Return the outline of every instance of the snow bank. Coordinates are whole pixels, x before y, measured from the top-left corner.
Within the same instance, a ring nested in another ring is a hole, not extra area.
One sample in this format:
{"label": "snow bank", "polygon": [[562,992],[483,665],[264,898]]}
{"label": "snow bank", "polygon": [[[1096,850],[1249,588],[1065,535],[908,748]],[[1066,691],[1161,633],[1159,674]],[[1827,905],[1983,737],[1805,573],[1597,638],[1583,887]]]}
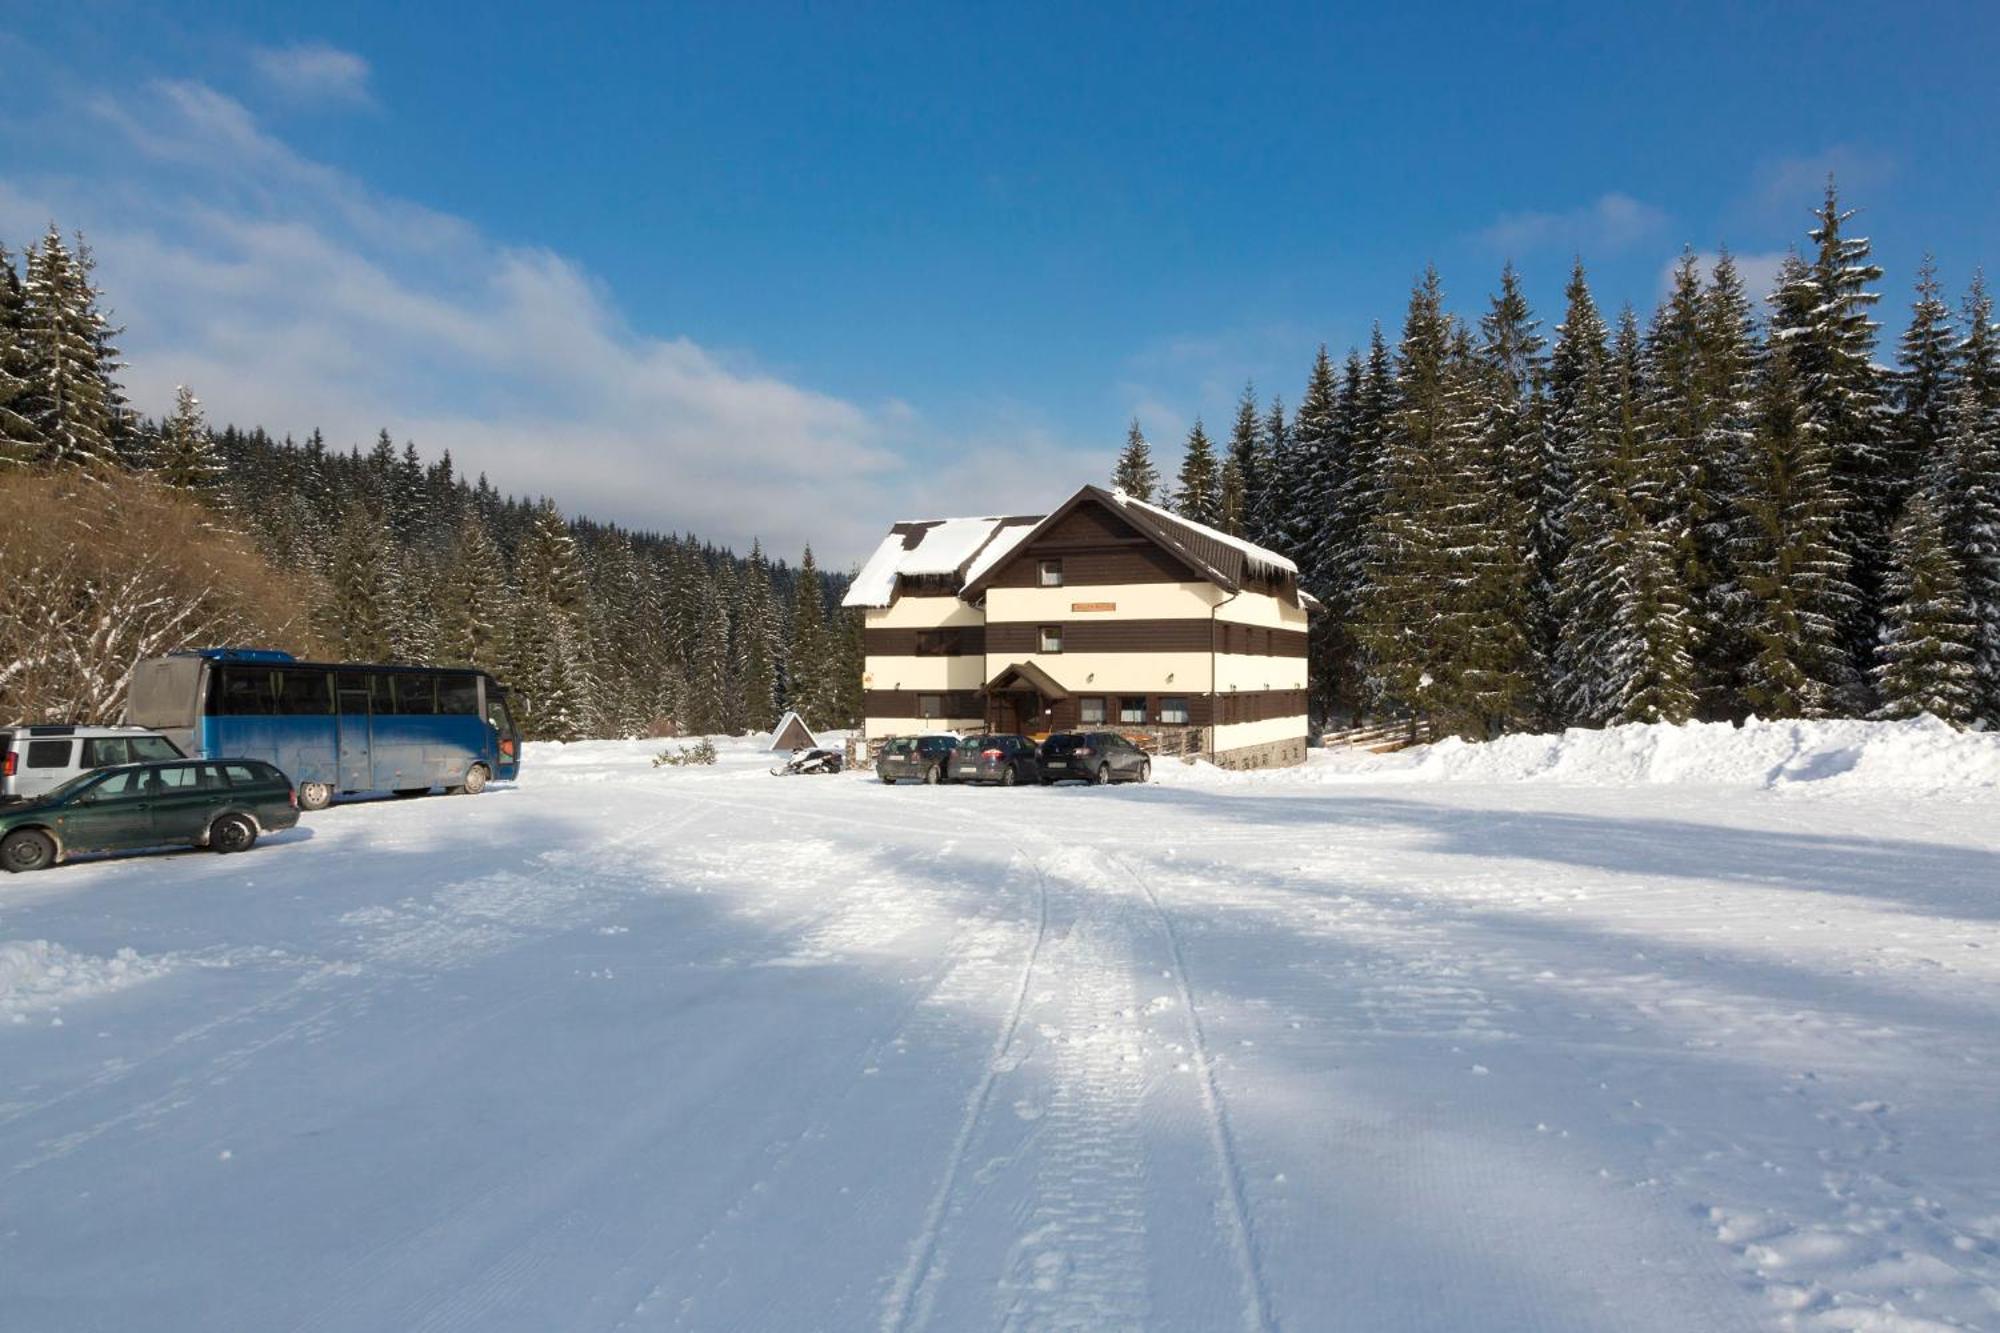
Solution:
{"label": "snow bank", "polygon": [[1774,789],[1811,787],[1815,791],[1894,790],[1912,793],[1989,790],[2000,786],[2000,734],[1960,732],[1932,717],[1902,721],[1747,721],[1739,727],[1728,723],[1632,724],[1598,730],[1574,728],[1558,734],[1512,736],[1477,745],[1453,739],[1388,755],[1341,751],[1316,752],[1303,781],[1511,782],[1526,781],[1595,786],[1689,783]]}
{"label": "snow bank", "polygon": [[128,987],[170,971],[174,964],[170,957],[144,957],[130,948],[121,948],[111,958],[74,953],[49,940],[0,941],[0,1014],[17,1020],[29,1011],[62,1005]]}

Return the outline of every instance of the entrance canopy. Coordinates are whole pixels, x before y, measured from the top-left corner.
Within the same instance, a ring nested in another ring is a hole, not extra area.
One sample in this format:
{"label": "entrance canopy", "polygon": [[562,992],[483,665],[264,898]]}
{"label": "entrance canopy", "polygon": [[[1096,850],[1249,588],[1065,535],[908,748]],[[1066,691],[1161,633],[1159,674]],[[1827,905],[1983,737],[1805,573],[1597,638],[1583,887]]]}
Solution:
{"label": "entrance canopy", "polygon": [[1019,662],[1005,668],[985,686],[986,693],[992,694],[1019,691],[1035,691],[1048,701],[1066,700],[1070,693],[1046,671],[1033,662]]}

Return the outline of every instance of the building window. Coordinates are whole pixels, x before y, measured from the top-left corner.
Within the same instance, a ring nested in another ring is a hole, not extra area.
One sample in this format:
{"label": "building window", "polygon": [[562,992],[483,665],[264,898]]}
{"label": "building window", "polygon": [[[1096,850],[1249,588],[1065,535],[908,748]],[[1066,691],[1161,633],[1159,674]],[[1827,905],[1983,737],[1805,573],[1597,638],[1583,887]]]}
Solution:
{"label": "building window", "polygon": [[951,656],[961,655],[962,647],[962,631],[955,628],[935,630],[921,630],[916,632],[915,655],[922,657]]}
{"label": "building window", "polygon": [[944,717],[943,696],[936,694],[920,694],[918,698],[918,710],[920,718],[927,720],[934,720]]}
{"label": "building window", "polygon": [[1039,653],[1062,653],[1062,630],[1060,626],[1042,626],[1039,630]]}
{"label": "building window", "polygon": [[1160,700],[1158,721],[1163,724],[1186,725],[1189,720],[1188,701],[1186,697],[1165,697]]}
{"label": "building window", "polygon": [[1038,561],[1039,586],[1043,587],[1056,588],[1064,586],[1062,563],[1060,559]]}
{"label": "building window", "polygon": [[1119,722],[1126,724],[1144,724],[1147,720],[1147,702],[1145,696],[1129,696],[1120,698],[1120,709]]}
{"label": "building window", "polygon": [[1103,696],[1084,697],[1079,700],[1079,725],[1102,725],[1106,719],[1106,702]]}

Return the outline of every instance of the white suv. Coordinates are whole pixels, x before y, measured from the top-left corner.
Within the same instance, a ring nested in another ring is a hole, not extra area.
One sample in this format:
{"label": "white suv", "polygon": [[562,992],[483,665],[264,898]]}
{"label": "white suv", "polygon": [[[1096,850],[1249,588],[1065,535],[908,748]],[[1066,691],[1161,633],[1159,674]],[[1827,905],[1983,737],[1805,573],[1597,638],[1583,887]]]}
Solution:
{"label": "white suv", "polygon": [[162,735],[144,728],[123,726],[17,725],[0,727],[0,802],[33,798],[51,790],[83,772],[130,763],[182,758],[182,752]]}

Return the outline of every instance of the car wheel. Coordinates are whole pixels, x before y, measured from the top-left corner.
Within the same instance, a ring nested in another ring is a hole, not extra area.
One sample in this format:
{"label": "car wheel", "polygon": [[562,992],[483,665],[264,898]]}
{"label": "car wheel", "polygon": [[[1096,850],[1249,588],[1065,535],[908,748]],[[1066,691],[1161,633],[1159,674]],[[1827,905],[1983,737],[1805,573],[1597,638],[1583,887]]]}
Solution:
{"label": "car wheel", "polygon": [[1138,770],[1137,781],[1142,784],[1150,783],[1150,760],[1144,760],[1141,764]]}
{"label": "car wheel", "polygon": [[1015,768],[1010,766],[1003,770],[1000,784],[1009,788],[1017,784],[1018,778]]}
{"label": "car wheel", "polygon": [[885,773],[878,775],[881,782],[885,785],[893,785],[895,781],[894,777]]}
{"label": "car wheel", "polygon": [[940,768],[936,765],[932,765],[925,770],[923,781],[928,785],[937,785],[941,780]]}
{"label": "car wheel", "polygon": [[0,842],[0,864],[4,864],[6,870],[15,873],[44,869],[53,863],[56,857],[55,844],[47,835],[36,830],[17,830]]}
{"label": "car wheel", "polygon": [[322,810],[331,805],[335,791],[330,783],[304,782],[297,787],[297,796],[300,810],[309,812]]}
{"label": "car wheel", "polygon": [[211,826],[209,837],[209,846],[219,853],[232,853],[246,850],[253,846],[258,836],[256,827],[250,820],[240,815],[224,815]]}
{"label": "car wheel", "polygon": [[1100,763],[1095,771],[1094,782],[1098,785],[1108,785],[1111,779],[1109,764]]}

